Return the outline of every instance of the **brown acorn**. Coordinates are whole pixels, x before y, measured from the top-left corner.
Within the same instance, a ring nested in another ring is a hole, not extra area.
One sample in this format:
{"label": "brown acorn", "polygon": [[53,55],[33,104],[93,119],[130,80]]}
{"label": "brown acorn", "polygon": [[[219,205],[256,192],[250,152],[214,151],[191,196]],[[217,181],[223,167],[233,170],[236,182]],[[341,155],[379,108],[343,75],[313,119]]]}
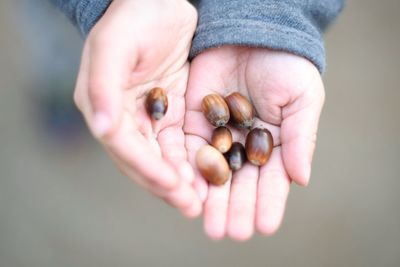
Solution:
{"label": "brown acorn", "polygon": [[196,158],[196,163],[199,170],[202,175],[206,180],[212,184],[217,185],[221,185],[225,183],[230,177],[230,170],[227,162],[223,155],[215,148],[209,145],[206,145],[197,151]]}
{"label": "brown acorn", "polygon": [[246,138],[245,148],[247,157],[250,162],[255,165],[260,166],[265,164],[269,159],[272,152],[273,146],[273,140],[272,135],[269,130],[260,128],[256,128],[251,130],[248,134]]}
{"label": "brown acorn", "polygon": [[226,157],[229,165],[232,170],[235,171],[239,170],[243,166],[246,161],[246,154],[244,146],[240,143],[235,141],[232,145],[231,149],[226,153]]}
{"label": "brown acorn", "polygon": [[162,88],[158,87],[156,87],[149,91],[147,95],[146,102],[146,109],[150,117],[151,117],[155,120],[159,120],[164,116],[167,111],[168,107],[168,100],[167,96],[165,92]]}
{"label": "brown acorn", "polygon": [[213,132],[211,139],[211,144],[222,153],[226,153],[231,147],[232,143],[232,136],[231,131],[227,128],[223,126],[216,128]]}
{"label": "brown acorn", "polygon": [[207,119],[212,125],[216,127],[223,126],[229,121],[230,116],[228,107],[224,99],[220,96],[216,94],[210,94],[203,98],[201,106],[203,113]]}
{"label": "brown acorn", "polygon": [[245,128],[250,129],[253,124],[254,120],[254,116],[255,116],[253,107],[249,100],[238,92],[235,92],[225,97],[225,100],[229,108],[230,116],[231,116],[231,120],[236,127],[241,128]]}

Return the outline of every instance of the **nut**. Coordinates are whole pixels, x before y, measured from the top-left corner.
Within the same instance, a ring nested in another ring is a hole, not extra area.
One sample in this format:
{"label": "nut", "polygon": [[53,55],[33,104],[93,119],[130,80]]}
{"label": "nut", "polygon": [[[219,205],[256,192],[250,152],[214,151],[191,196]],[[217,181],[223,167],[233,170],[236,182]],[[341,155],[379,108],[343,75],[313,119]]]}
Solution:
{"label": "nut", "polygon": [[231,131],[227,128],[223,126],[216,128],[213,132],[211,140],[211,144],[222,153],[225,153],[231,148],[232,144],[232,136]]}
{"label": "nut", "polygon": [[233,124],[239,128],[245,128],[249,129],[253,125],[254,117],[254,110],[249,100],[238,92],[235,92],[225,97],[225,100],[229,108],[229,110]]}
{"label": "nut", "polygon": [[165,92],[162,88],[158,87],[156,87],[149,91],[149,92],[146,99],[146,109],[149,115],[150,116],[155,120],[159,120],[164,116],[167,111],[168,107],[168,100],[167,96]]}
{"label": "nut", "polygon": [[240,143],[238,142],[234,142],[231,148],[226,155],[227,160],[230,167],[233,171],[235,171],[239,170],[243,166],[246,161],[246,155],[244,146]]}
{"label": "nut", "polygon": [[220,96],[216,94],[210,94],[203,98],[201,106],[203,113],[209,122],[216,127],[223,126],[229,121],[230,116],[228,107],[224,99]]}
{"label": "nut", "polygon": [[199,170],[202,175],[206,180],[212,184],[217,185],[221,185],[225,183],[230,177],[230,172],[228,164],[223,155],[215,148],[209,145],[206,145],[197,151],[196,158],[196,163]]}
{"label": "nut", "polygon": [[250,162],[255,165],[260,166],[265,164],[269,159],[272,152],[273,146],[273,140],[272,135],[268,129],[255,128],[249,132],[246,138],[245,148],[247,157]]}

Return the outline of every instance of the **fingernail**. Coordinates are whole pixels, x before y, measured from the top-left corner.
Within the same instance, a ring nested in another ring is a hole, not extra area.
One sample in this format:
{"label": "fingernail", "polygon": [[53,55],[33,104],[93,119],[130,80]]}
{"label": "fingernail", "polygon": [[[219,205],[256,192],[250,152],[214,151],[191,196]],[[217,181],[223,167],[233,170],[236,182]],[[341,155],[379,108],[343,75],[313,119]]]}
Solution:
{"label": "fingernail", "polygon": [[107,133],[111,126],[111,122],[110,117],[106,114],[102,112],[98,112],[100,113],[96,113],[94,117],[94,123],[93,127],[94,135],[99,138],[104,136]]}

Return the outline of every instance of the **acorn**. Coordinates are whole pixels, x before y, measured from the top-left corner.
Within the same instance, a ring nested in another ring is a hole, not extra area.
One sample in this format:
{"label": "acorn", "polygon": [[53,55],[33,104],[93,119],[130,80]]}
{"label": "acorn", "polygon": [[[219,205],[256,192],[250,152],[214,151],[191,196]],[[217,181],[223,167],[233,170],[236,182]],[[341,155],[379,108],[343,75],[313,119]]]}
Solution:
{"label": "acorn", "polygon": [[235,141],[232,145],[230,150],[226,153],[226,157],[229,165],[232,170],[235,171],[239,170],[243,166],[246,161],[246,154],[244,146],[240,143]]}
{"label": "acorn", "polygon": [[256,128],[251,130],[248,134],[246,138],[245,149],[248,160],[253,164],[259,166],[264,165],[269,159],[272,152],[273,146],[273,140],[271,132],[269,130],[260,128]]}
{"label": "acorn", "polygon": [[232,136],[231,131],[227,128],[223,126],[222,126],[215,129],[212,134],[211,140],[211,144],[222,153],[225,153],[231,148],[232,144]]}
{"label": "acorn", "polygon": [[230,116],[228,107],[224,99],[220,96],[216,94],[209,94],[203,98],[201,106],[203,113],[207,119],[213,126],[217,127],[224,126],[229,120]]}
{"label": "acorn", "polygon": [[165,92],[162,88],[158,87],[156,87],[149,91],[147,95],[146,102],[146,109],[150,117],[154,119],[155,120],[159,120],[164,116],[167,111],[168,107],[168,100],[167,96]]}
{"label": "acorn", "polygon": [[206,145],[197,151],[196,158],[196,163],[199,170],[203,177],[210,183],[216,185],[221,185],[225,183],[230,177],[230,170],[227,162],[223,155],[215,148],[209,145]]}
{"label": "acorn", "polygon": [[237,92],[234,92],[224,98],[229,108],[229,111],[231,116],[231,120],[234,125],[239,128],[244,128],[249,129],[252,127],[254,120],[254,116],[255,116],[253,107],[249,100],[244,96]]}

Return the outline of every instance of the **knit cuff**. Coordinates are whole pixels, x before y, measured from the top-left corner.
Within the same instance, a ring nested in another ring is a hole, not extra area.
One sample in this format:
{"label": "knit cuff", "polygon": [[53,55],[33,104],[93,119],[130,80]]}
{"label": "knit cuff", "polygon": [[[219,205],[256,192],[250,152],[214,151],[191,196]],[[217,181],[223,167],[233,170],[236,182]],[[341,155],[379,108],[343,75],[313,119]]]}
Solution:
{"label": "knit cuff", "polygon": [[78,5],[76,9],[76,22],[81,32],[86,37],[92,28],[103,15],[113,0],[105,0],[101,1],[97,0],[81,0]]}
{"label": "knit cuff", "polygon": [[287,4],[285,1],[270,1],[250,0],[246,1],[230,0],[203,0],[200,6],[199,17],[199,25],[196,31],[191,50],[190,57],[192,58],[207,49],[214,47],[219,47],[225,45],[234,45],[254,47],[261,47],[290,52],[308,59],[318,68],[321,73],[325,70],[325,51],[321,35],[318,30],[303,13],[300,7]]}

